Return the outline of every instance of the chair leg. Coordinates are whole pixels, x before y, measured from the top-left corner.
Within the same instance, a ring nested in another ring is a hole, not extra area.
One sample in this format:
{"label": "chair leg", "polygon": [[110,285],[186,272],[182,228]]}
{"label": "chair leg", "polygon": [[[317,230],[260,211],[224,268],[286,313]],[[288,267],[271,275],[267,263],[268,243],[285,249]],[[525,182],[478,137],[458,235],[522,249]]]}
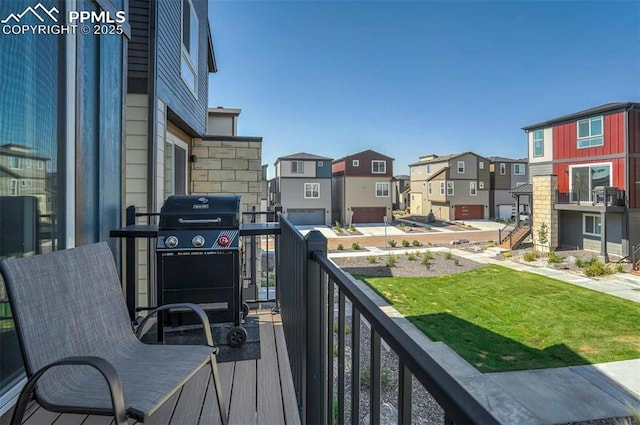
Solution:
{"label": "chair leg", "polygon": [[218,405],[222,423],[222,425],[228,425],[228,414],[225,403],[220,378],[216,357],[213,353],[210,357],[211,359],[210,361],[211,365],[213,380],[216,390]]}

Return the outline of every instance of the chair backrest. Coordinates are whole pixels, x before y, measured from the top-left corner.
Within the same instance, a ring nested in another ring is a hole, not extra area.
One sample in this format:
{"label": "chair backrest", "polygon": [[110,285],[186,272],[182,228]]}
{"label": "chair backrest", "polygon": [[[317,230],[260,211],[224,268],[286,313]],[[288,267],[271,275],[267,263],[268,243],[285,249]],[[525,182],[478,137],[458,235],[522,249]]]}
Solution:
{"label": "chair backrest", "polygon": [[123,294],[111,251],[105,242],[99,243],[37,256],[4,260],[0,265],[5,282],[27,370],[29,376],[45,365],[68,356],[98,355],[105,350],[113,350],[114,346],[135,340],[126,308]]}

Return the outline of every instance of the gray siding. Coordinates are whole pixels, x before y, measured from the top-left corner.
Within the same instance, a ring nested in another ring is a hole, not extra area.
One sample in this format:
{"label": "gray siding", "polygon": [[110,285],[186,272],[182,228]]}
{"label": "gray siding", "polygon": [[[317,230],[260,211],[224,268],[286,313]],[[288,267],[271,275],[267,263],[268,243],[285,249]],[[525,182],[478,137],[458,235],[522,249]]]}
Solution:
{"label": "gray siding", "polygon": [[331,220],[332,223],[339,222],[343,222],[344,206],[344,175],[338,176],[333,176],[331,182],[332,187],[331,196],[331,203],[332,207]]}
{"label": "gray siding", "polygon": [[[629,237],[629,250],[631,250],[633,246],[637,246],[640,245],[640,209],[629,209],[629,225],[628,229]],[[631,254],[631,251],[628,253]]]}
{"label": "gray siding", "polygon": [[149,62],[149,0],[130,0],[127,19],[131,27],[131,38],[128,44],[128,59],[127,61],[128,93],[148,94]]}
{"label": "gray siding", "polygon": [[539,164],[531,163],[528,164],[528,181],[531,182],[534,176],[543,175],[549,175],[553,174],[553,166],[551,162]]}
{"label": "gray siding", "polygon": [[181,13],[182,1],[158,1],[156,4],[158,16],[157,65],[157,94],[180,119],[198,135],[205,134],[207,116],[208,74],[207,62],[208,48],[207,22],[208,2],[204,0],[191,0],[199,20],[199,39],[197,89],[197,99],[181,78]]}
{"label": "gray siding", "polygon": [[[331,224],[331,179],[320,179],[310,178],[306,179],[300,178],[281,178],[279,187],[281,196],[280,203],[285,210],[294,209],[321,209],[325,210],[325,224]],[[310,199],[304,198],[304,183],[319,183],[319,193],[320,197],[317,199]]]}
{"label": "gray siding", "polygon": [[[331,178],[332,174],[331,167],[332,163],[329,159],[324,161],[316,161],[316,177],[327,178]],[[322,163],[322,166],[319,166],[319,163]]]}
{"label": "gray siding", "polygon": [[[600,252],[600,248],[601,242],[599,237],[591,236],[583,234],[583,213],[574,211],[559,211],[559,245],[567,247],[594,251],[594,256]],[[608,253],[618,256],[623,256],[622,237],[624,214],[620,213],[607,213],[607,249]]]}

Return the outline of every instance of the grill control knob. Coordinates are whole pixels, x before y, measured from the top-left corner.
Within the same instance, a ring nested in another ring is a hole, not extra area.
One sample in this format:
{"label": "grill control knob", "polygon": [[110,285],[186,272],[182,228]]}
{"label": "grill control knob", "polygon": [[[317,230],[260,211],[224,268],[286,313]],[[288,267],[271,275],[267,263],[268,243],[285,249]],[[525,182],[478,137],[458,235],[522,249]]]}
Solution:
{"label": "grill control knob", "polygon": [[165,239],[164,243],[167,248],[175,248],[178,244],[178,238],[175,236],[170,236]]}
{"label": "grill control knob", "polygon": [[197,235],[192,238],[192,243],[194,247],[199,248],[203,246],[205,242],[205,241],[204,237],[200,235]]}

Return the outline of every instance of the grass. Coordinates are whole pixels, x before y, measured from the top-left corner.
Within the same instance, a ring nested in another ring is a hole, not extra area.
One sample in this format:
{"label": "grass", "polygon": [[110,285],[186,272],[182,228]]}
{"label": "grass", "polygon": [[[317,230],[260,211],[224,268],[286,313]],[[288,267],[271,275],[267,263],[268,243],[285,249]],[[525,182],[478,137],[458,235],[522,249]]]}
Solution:
{"label": "grass", "polygon": [[517,271],[494,265],[489,265],[467,272],[439,277],[358,277],[365,281],[432,340],[442,341],[482,372],[492,372],[557,367],[640,358],[640,304],[579,287],[540,275]]}

